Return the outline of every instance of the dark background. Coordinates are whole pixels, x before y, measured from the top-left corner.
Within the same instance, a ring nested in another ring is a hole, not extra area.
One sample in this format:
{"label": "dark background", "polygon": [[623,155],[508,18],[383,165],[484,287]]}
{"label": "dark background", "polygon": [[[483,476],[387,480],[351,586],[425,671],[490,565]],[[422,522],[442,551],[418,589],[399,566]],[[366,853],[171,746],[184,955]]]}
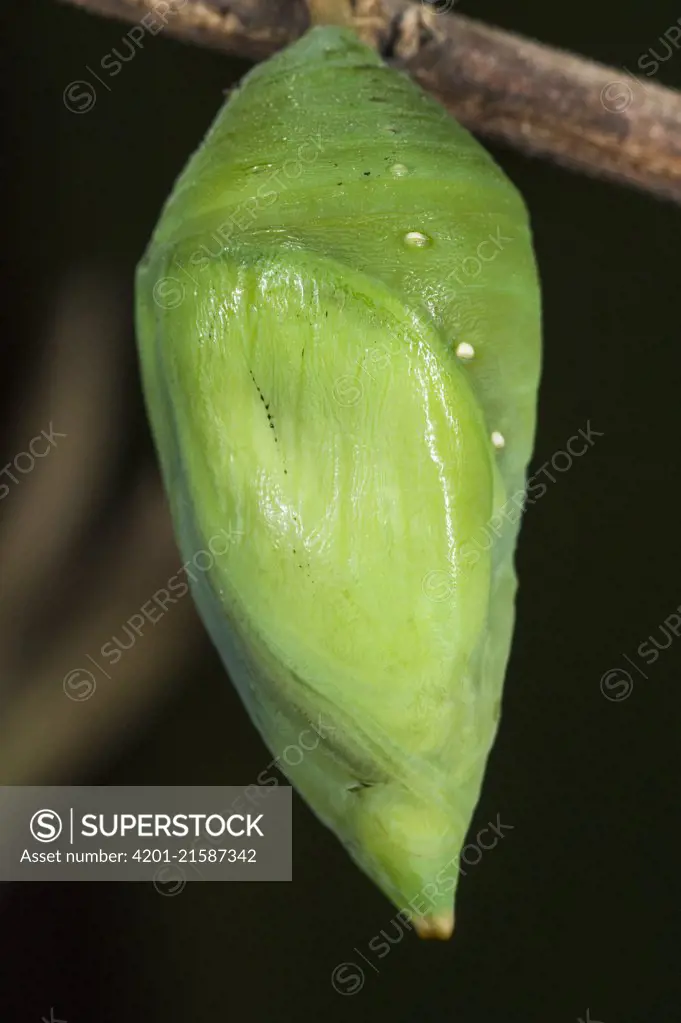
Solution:
{"label": "dark background", "polygon": [[[49,1014],[72,1023],[246,1019],[273,1020],[533,1021],[623,1023],[679,1019],[679,686],[681,638],[648,667],[636,654],[681,603],[677,486],[680,429],[679,262],[681,211],[654,199],[491,146],[531,208],[545,301],[545,355],[534,468],[538,468],[586,422],[605,435],[527,511],[518,552],[520,587],[517,625],[498,736],[471,834],[498,815],[514,829],[460,881],[456,932],[450,943],[424,943],[409,934],[380,961],[367,947],[395,912],[296,796],[294,803],[294,883],[190,885],[176,897],[163,897],[150,885],[23,884],[1,888],[0,1021],[37,1023]],[[12,703],[39,684],[29,664],[63,628],[75,626],[107,581],[102,549],[113,552],[131,497],[156,470],[139,391],[132,324],[132,273],[173,181],[246,64],[163,38],[151,38],[84,116],[68,112],[62,101],[64,88],[118,45],[129,27],[44,0],[23,0],[12,13],[4,79],[10,102],[5,163],[10,224],[3,237],[7,263],[0,406],[2,465],[51,419],[50,396],[22,435],[15,430],[44,359],[62,292],[72,279],[103,282],[116,316],[117,384],[109,430],[116,443],[96,456],[112,464],[86,524],[28,611],[5,592],[3,608],[22,644],[17,668],[0,681],[0,710],[13,729]],[[61,752],[49,759],[50,725],[10,737],[30,766],[0,760],[0,781],[109,784],[249,784],[270,760],[190,610],[185,651],[149,699],[119,706],[95,728],[96,699],[109,699],[104,684],[90,703],[66,708],[77,717]],[[631,67],[681,15],[679,7],[658,0],[636,5],[578,0],[572,4],[468,2],[463,12],[602,61]],[[331,987],[332,970],[343,961],[360,964],[366,975],[362,991],[343,997]],[[605,671],[628,669],[634,686],[625,699],[607,699],[598,685]],[[655,81],[681,88],[681,50],[662,65]],[[59,546],[61,533],[46,508],[39,536]],[[62,653],[51,689],[60,692],[65,668],[79,661]],[[145,584],[147,596],[171,574],[160,566]],[[89,388],[74,368],[74,403]],[[18,495],[12,492],[0,506],[3,523]],[[177,623],[161,625],[169,642]]]}

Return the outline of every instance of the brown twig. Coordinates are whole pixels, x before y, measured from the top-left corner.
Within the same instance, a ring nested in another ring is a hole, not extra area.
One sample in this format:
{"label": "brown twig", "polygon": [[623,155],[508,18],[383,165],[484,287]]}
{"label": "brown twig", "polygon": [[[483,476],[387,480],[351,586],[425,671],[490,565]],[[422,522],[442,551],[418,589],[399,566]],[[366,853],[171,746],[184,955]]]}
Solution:
{"label": "brown twig", "polygon": [[138,30],[155,34],[161,29],[180,38],[258,61],[300,36],[311,24],[335,23],[348,25],[431,92],[465,125],[477,132],[589,174],[631,185],[681,203],[681,93],[651,83],[643,84],[625,72],[597,64],[458,15],[433,13],[449,4],[412,3],[408,0],[166,0],[67,0],[91,11],[139,23]]}

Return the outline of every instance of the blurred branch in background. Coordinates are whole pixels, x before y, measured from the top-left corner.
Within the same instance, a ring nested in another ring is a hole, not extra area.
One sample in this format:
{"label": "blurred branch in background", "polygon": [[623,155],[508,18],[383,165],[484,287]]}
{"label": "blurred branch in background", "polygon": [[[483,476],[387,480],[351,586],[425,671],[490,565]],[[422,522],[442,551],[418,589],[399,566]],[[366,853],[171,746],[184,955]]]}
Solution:
{"label": "blurred branch in background", "polygon": [[263,59],[300,36],[312,24],[330,23],[348,25],[393,63],[409,72],[423,87],[437,97],[459,121],[475,131],[585,173],[624,183],[681,203],[681,93],[636,78],[628,72],[604,66],[449,12],[455,0],[299,0],[66,0],[90,11],[138,23],[138,33],[165,31],[181,39],[255,60]]}
{"label": "blurred branch in background", "polygon": [[[115,471],[128,437],[128,421],[120,413],[123,396],[122,364],[129,348],[124,309],[107,274],[74,273],[60,286],[43,365],[36,368],[37,383],[26,401],[26,411],[15,433],[14,456],[5,475],[0,551],[3,574],[0,608],[0,774],[3,784],[64,783],[107,751],[113,751],[169,685],[180,678],[203,637],[188,594],[149,620],[140,611],[182,567],[156,471],[151,471],[119,500],[120,484]],[[116,668],[101,655],[104,642],[118,636],[121,646],[113,648]],[[105,508],[115,507],[115,520],[109,528],[99,520]],[[144,634],[137,643],[134,627],[144,620]]]}

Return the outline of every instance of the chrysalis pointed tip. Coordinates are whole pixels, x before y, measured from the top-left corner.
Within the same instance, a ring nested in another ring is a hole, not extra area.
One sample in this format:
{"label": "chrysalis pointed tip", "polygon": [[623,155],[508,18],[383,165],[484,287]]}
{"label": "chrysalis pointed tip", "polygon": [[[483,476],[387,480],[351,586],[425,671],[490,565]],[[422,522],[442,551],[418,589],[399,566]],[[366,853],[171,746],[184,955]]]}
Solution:
{"label": "chrysalis pointed tip", "polygon": [[414,920],[414,927],[419,937],[423,939],[432,939],[447,940],[452,936],[454,929],[454,914],[452,910],[435,915],[419,918]]}

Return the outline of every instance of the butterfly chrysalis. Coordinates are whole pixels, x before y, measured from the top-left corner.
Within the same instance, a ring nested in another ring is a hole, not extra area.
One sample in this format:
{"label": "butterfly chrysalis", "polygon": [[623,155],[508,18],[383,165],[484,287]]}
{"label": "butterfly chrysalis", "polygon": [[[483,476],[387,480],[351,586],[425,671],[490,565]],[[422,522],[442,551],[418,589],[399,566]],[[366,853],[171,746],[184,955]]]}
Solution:
{"label": "butterfly chrysalis", "polygon": [[137,326],[145,396],[179,542],[186,557],[209,549],[208,569],[196,574],[192,589],[203,619],[254,722],[291,782],[377,885],[428,937],[451,934],[458,858],[479,794],[487,756],[494,738],[512,631],[516,583],[513,562],[526,469],[533,441],[540,344],[539,290],[526,209],[516,190],[482,147],[433,100],[344,29],[320,27],[251,72],[230,97],[174,187],[137,274]]}

